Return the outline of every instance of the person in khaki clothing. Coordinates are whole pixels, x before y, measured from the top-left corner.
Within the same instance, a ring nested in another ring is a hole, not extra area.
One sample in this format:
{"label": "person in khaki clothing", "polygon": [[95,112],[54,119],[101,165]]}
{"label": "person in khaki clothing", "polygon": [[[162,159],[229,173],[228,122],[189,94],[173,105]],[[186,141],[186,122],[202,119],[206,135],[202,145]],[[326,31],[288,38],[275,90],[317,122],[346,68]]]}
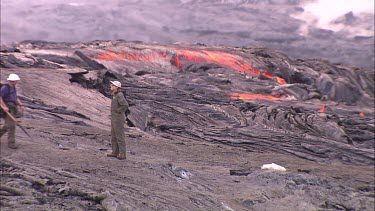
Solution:
{"label": "person in khaki clothing", "polygon": [[[24,107],[21,102],[18,98],[16,91],[16,86],[18,82],[20,79],[18,75],[16,74],[10,74],[8,78],[7,79],[8,83],[2,86],[0,92],[0,105],[1,105],[0,109],[2,109],[14,116],[19,113],[18,112],[18,106],[20,107],[21,111],[24,111]],[[0,138],[6,133],[8,132],[8,147],[14,149],[18,148],[15,144],[15,136],[16,124],[12,118],[8,115],[4,113],[5,122],[4,126],[0,129]]]}
{"label": "person in khaki clothing", "polygon": [[110,88],[113,97],[111,104],[111,135],[112,153],[106,155],[109,157],[116,157],[121,160],[126,158],[126,147],[124,137],[124,126],[126,119],[125,112],[128,108],[128,103],[125,98],[122,92],[120,91],[121,87],[121,83],[118,81],[111,81]]}

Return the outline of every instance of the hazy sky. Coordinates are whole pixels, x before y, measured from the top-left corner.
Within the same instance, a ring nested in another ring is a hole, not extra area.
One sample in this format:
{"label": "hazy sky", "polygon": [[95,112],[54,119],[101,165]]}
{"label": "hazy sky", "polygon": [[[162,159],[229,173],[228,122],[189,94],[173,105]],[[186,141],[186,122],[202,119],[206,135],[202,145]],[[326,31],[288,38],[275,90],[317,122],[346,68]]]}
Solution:
{"label": "hazy sky", "polygon": [[[220,14],[221,7],[217,5],[222,4],[231,6],[240,4],[244,8],[249,8],[246,4],[250,5],[258,1],[234,0],[115,0],[109,1],[99,0],[1,0],[1,41],[4,42],[28,39],[42,39],[56,41],[88,41],[98,39],[131,38],[146,41],[152,41],[149,35],[144,35],[147,31],[139,31],[135,27],[131,29],[132,23],[149,28],[149,33],[157,33],[155,26],[167,31],[169,26],[182,30],[190,28],[174,26],[173,19],[180,22],[178,15],[173,10],[180,12],[183,19],[206,18],[204,13],[207,12],[207,17]],[[373,36],[373,27],[353,26],[346,26],[331,23],[336,19],[351,11],[356,15],[363,13],[374,14],[374,0],[317,0],[315,1],[300,1],[305,13],[285,11],[290,15],[306,22],[305,28],[314,25],[335,31],[348,30],[354,35]],[[214,27],[197,23],[192,20],[191,25],[196,24],[198,28],[215,31]],[[104,30],[112,29],[112,33],[102,33],[97,37],[97,31]],[[178,41],[178,37],[164,38],[173,42]],[[283,0],[270,1],[280,4],[289,1]],[[266,5],[268,1],[259,1],[258,5]],[[213,5],[216,5],[218,12],[213,12]],[[201,5],[208,10],[197,9]],[[263,8],[254,4],[256,10]],[[238,20],[230,15],[228,19]],[[104,27],[105,23],[114,27]],[[116,15],[122,19],[115,20]],[[122,25],[121,21],[129,22]],[[184,37],[181,41],[187,41]],[[93,28],[87,25],[92,24]],[[218,17],[218,21],[223,19]],[[187,13],[191,13],[190,17]]]}

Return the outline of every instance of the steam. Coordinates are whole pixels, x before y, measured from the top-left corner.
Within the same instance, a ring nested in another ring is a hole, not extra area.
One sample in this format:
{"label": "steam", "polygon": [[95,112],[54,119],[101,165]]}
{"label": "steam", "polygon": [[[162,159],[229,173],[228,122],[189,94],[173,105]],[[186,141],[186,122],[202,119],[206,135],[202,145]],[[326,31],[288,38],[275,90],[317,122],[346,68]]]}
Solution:
{"label": "steam", "polygon": [[[293,16],[294,17],[305,21],[305,25],[301,27],[300,31],[302,35],[308,35],[308,29],[312,26],[337,32],[343,31],[353,36],[374,36],[374,0],[315,0],[304,5],[304,12]],[[360,21],[361,19],[361,24],[356,24]]]}

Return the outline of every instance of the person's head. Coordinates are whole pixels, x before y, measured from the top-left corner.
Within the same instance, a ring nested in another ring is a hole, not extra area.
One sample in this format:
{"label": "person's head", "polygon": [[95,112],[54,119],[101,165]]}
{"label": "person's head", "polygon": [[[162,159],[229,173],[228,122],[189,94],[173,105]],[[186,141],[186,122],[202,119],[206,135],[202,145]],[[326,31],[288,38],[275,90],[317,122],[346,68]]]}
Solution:
{"label": "person's head", "polygon": [[121,87],[121,83],[118,81],[111,81],[110,84],[110,88],[111,92],[114,92],[118,91]]}
{"label": "person's head", "polygon": [[18,75],[16,74],[10,74],[8,78],[7,79],[8,83],[12,86],[15,86],[20,79]]}

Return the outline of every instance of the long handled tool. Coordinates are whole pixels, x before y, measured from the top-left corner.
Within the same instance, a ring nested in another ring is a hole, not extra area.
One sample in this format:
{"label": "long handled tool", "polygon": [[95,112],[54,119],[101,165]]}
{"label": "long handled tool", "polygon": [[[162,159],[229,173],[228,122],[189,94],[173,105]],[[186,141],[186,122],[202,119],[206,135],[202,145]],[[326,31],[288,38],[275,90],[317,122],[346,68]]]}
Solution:
{"label": "long handled tool", "polygon": [[23,127],[17,120],[16,118],[7,111],[4,109],[2,105],[0,105],[3,110],[16,124],[18,126],[22,129],[23,132],[31,138],[31,137],[28,133]]}

